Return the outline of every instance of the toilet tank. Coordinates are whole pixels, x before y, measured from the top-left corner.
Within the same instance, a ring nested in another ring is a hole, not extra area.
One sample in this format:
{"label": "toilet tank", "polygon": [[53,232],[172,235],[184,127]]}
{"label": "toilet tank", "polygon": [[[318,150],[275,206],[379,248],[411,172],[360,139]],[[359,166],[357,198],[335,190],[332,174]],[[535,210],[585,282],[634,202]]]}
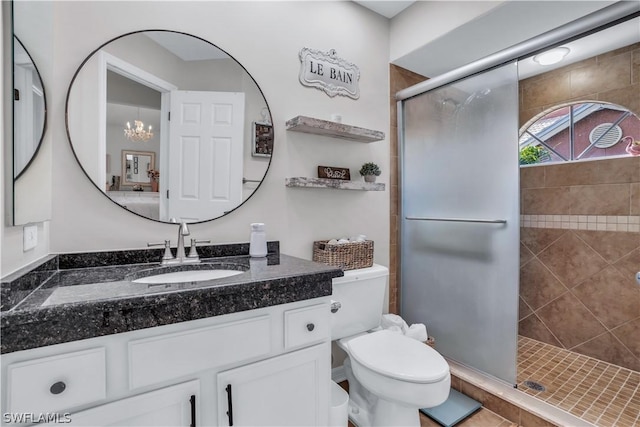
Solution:
{"label": "toilet tank", "polygon": [[331,314],[331,326],[332,340],[335,340],[367,331],[380,325],[388,276],[388,268],[375,264],[371,267],[345,271],[343,277],[334,278],[332,282],[332,294],[331,299],[340,303],[342,307],[336,312]]}

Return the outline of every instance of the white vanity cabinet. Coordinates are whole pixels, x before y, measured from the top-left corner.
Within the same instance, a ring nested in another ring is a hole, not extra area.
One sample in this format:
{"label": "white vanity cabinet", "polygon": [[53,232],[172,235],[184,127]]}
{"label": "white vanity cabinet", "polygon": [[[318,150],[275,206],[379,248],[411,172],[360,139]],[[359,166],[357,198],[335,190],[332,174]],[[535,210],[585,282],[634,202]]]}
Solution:
{"label": "white vanity cabinet", "polygon": [[11,363],[6,369],[6,378],[11,387],[4,393],[8,407],[12,413],[51,412],[59,412],[71,407],[75,407],[100,401],[106,398],[106,363],[104,346],[80,351],[67,352],[47,357],[32,359],[21,362]]}
{"label": "white vanity cabinet", "polygon": [[325,374],[330,367],[330,354],[327,347],[322,344],[219,373],[217,377],[218,391],[218,426],[310,426],[327,425],[328,394],[326,389],[329,385]]}
{"label": "white vanity cabinet", "polygon": [[9,353],[1,356],[2,394],[1,425],[14,425],[26,412],[32,417],[68,414],[70,425],[123,426],[205,426],[230,425],[227,413],[231,402],[234,425],[326,425],[328,420],[330,385],[330,364],[329,297],[324,297],[242,312]]}
{"label": "white vanity cabinet", "polygon": [[[197,406],[199,398],[199,381],[196,380],[137,395],[75,413],[69,415],[70,422],[66,425],[75,426],[93,426],[164,427],[187,426],[194,427],[198,425],[197,418]],[[60,425],[60,422],[44,424],[50,426]]]}

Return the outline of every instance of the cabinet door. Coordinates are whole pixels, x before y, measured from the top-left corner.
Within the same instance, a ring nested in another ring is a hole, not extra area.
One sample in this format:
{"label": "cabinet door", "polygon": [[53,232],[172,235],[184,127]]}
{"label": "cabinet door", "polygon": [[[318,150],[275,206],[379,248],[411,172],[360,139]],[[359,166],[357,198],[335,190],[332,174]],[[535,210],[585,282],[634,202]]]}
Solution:
{"label": "cabinet door", "polygon": [[[196,405],[200,403],[195,400],[199,394],[199,381],[191,381],[189,382],[134,396],[79,412],[70,414],[70,426],[152,426],[156,427],[167,426],[196,426]],[[46,425],[60,425],[51,423]]]}
{"label": "cabinet door", "polygon": [[330,343],[325,343],[227,371],[218,374],[218,425],[223,426],[326,426],[328,421],[328,412],[330,373]]}

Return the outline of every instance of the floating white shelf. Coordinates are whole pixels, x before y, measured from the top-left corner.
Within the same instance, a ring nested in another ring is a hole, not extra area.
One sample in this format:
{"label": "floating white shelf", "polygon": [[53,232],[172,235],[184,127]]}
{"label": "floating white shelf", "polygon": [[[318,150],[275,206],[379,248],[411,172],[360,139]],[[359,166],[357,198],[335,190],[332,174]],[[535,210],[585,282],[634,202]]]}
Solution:
{"label": "floating white shelf", "polygon": [[344,190],[375,191],[385,191],[385,183],[370,183],[362,181],[356,181],[320,178],[298,177],[291,177],[289,178],[285,178],[285,184],[287,187],[306,188],[324,188]]}
{"label": "floating white shelf", "polygon": [[383,140],[385,137],[385,133],[380,131],[357,127],[340,123],[303,116],[298,116],[291,119],[286,122],[286,129],[293,131],[320,135],[368,143]]}

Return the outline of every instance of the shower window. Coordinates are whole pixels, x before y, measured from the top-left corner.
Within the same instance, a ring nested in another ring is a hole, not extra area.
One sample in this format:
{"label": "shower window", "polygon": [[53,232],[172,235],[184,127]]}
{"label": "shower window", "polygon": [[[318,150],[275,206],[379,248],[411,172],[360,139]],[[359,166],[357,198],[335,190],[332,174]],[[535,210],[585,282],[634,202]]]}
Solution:
{"label": "shower window", "polygon": [[627,109],[618,105],[600,102],[582,102],[560,105],[547,110],[531,120],[522,128],[519,140],[520,164],[537,164],[551,162],[577,161],[596,158],[631,155],[627,150],[629,143],[640,140],[640,119],[633,113]]}

